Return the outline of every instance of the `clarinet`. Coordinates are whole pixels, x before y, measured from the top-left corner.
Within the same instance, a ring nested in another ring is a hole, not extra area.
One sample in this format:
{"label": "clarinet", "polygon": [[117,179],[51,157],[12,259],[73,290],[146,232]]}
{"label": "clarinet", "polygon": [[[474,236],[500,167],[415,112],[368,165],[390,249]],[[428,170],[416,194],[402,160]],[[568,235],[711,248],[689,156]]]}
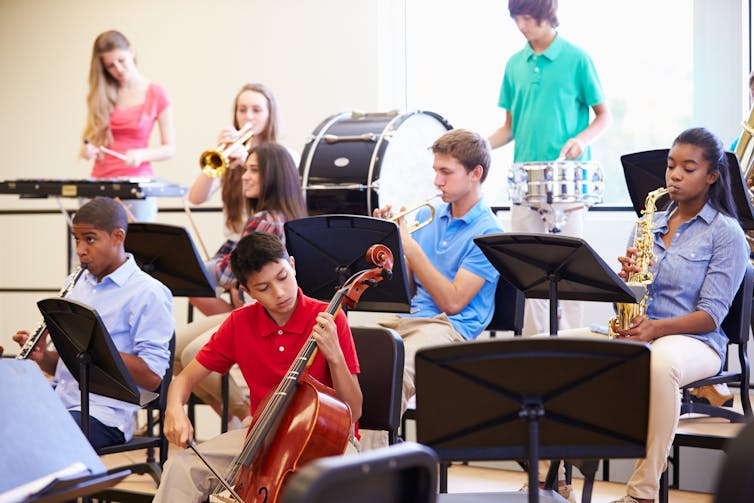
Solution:
{"label": "clarinet", "polygon": [[[16,359],[27,359],[35,346],[46,330],[46,324],[43,319],[38,325],[34,332],[27,340],[16,357]],[[59,292],[58,296],[62,298],[66,297],[87,268],[80,266],[74,273],[72,278]]]}

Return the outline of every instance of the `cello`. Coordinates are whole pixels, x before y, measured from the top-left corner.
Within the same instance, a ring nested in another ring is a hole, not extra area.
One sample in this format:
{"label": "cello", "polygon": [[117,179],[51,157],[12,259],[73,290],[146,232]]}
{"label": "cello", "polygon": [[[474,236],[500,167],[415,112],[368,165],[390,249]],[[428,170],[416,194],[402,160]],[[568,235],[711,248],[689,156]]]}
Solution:
{"label": "cello", "polygon": [[[275,503],[278,499],[286,478],[300,466],[311,460],[326,456],[342,454],[347,446],[352,425],[350,408],[336,397],[335,391],[309,375],[308,368],[317,354],[317,346],[311,334],[278,386],[270,392],[260,404],[254,417],[240,454],[234,460],[226,477],[221,477],[210,467],[221,483],[210,497],[210,502]],[[366,289],[391,276],[393,263],[392,253],[386,246],[378,244],[370,247],[366,254],[366,260],[378,267],[359,272],[351,277],[336,291],[325,311],[335,317],[343,306],[353,308]],[[218,494],[224,487],[230,492],[231,498]],[[206,464],[206,460],[194,449]]]}

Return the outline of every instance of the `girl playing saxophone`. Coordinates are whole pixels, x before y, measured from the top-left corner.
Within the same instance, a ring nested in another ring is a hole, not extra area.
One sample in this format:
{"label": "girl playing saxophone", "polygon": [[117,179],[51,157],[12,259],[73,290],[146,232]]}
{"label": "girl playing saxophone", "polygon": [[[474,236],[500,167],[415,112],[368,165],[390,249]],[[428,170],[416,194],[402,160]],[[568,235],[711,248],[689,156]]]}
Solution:
{"label": "girl playing saxophone", "polygon": [[[719,373],[728,340],[720,328],[742,279],[749,260],[749,247],[737,218],[730,190],[727,159],[721,141],[704,127],[683,131],[675,140],[668,154],[666,178],[671,204],[667,209],[656,213],[652,229],[654,258],[651,267],[653,282],[648,286],[646,313],[633,318],[627,328],[617,330],[619,337],[652,343],[649,426],[646,458],[639,460],[627,486],[627,495],[619,501],[626,503],[654,501],[677,426],[680,409],[680,386]],[[630,247],[625,256],[619,258],[622,268],[619,275],[625,280],[640,270],[636,262],[638,250]]]}

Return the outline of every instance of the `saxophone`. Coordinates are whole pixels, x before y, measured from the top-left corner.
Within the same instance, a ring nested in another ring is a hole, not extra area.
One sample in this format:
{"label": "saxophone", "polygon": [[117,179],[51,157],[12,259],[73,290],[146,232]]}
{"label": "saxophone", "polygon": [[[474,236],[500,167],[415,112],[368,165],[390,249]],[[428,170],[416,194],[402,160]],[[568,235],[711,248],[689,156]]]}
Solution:
{"label": "saxophone", "polygon": [[643,218],[637,223],[633,242],[633,246],[638,252],[635,261],[639,268],[638,272],[631,273],[627,280],[628,286],[638,288],[644,291],[643,297],[639,303],[616,303],[617,315],[609,320],[608,327],[608,334],[611,338],[618,335],[618,330],[624,330],[628,328],[632,319],[637,316],[644,315],[646,311],[647,296],[647,288],[653,281],[653,274],[649,270],[650,263],[653,258],[654,236],[652,231],[654,227],[654,214],[656,210],[656,203],[659,198],[668,193],[668,189],[663,186],[647,194],[642,212]]}
{"label": "saxophone", "polygon": [[[27,359],[31,353],[34,347],[46,330],[46,324],[43,319],[38,325],[34,332],[27,340],[16,357],[16,359]],[[74,273],[71,279],[63,287],[58,294],[58,297],[64,298],[75,285],[86,269],[86,268],[80,266]]]}

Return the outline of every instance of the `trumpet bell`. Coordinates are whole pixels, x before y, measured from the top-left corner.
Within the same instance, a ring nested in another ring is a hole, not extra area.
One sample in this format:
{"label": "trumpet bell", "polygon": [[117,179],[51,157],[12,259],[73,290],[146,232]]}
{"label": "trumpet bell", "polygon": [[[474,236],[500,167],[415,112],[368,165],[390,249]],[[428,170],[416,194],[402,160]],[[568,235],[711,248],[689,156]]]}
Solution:
{"label": "trumpet bell", "polygon": [[206,150],[200,155],[199,160],[200,168],[205,175],[211,178],[221,177],[229,167],[230,163],[228,155],[242,145],[248,151],[253,135],[253,127],[251,123],[247,123],[239,132],[237,138],[231,144],[222,144],[213,149]]}
{"label": "trumpet bell", "polygon": [[216,149],[210,149],[205,151],[200,155],[199,162],[202,173],[211,178],[222,177],[229,163],[229,161],[224,152]]}

